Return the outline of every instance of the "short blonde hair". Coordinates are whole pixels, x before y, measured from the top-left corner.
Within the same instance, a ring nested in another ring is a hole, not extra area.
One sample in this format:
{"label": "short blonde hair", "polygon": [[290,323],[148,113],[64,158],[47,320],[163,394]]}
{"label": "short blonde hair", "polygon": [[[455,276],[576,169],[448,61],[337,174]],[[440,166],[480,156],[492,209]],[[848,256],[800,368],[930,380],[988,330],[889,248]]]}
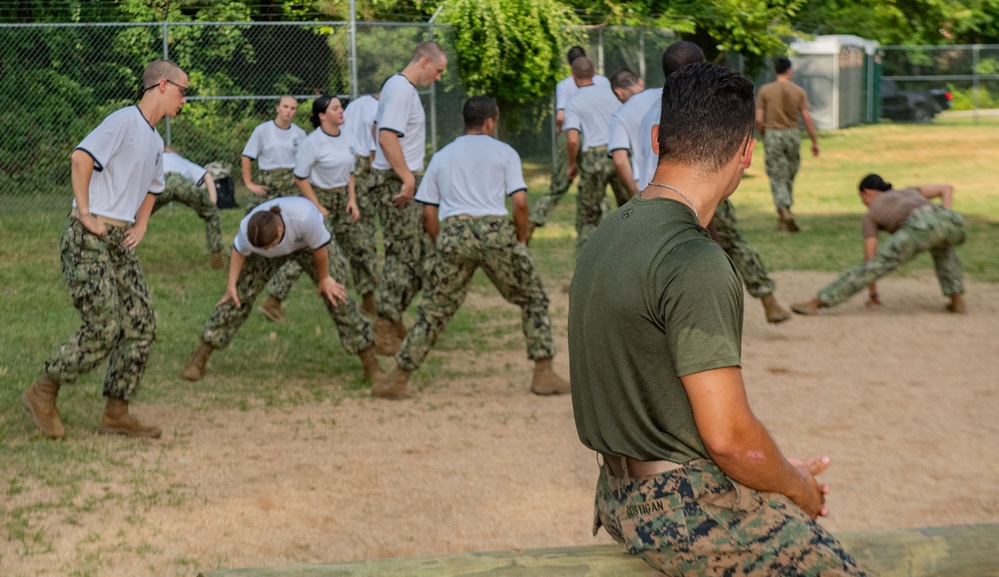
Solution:
{"label": "short blonde hair", "polygon": [[144,70],[142,78],[144,88],[148,89],[155,85],[164,79],[171,80],[177,80],[183,71],[178,65],[171,61],[162,59],[151,62]]}

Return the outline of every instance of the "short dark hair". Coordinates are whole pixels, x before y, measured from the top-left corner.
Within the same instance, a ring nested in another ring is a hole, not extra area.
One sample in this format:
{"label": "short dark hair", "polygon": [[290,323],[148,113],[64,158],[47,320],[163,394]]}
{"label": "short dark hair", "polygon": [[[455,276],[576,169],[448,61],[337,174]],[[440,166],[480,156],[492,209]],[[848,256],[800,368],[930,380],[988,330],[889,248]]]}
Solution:
{"label": "short dark hair", "polygon": [[580,78],[584,79],[591,78],[595,75],[595,70],[592,62],[587,57],[583,56],[574,60],[571,66],[572,74],[573,78]]}
{"label": "short dark hair", "polygon": [[625,68],[612,75],[610,79],[610,82],[613,89],[629,89],[639,84],[639,77],[629,69]]}
{"label": "short dark hair", "polygon": [[785,73],[791,69],[791,62],[789,58],[781,56],[783,57],[777,57],[774,61],[774,69],[775,73],[779,75]]}
{"label": "short dark hair", "polygon": [[692,42],[686,41],[678,41],[671,45],[664,51],[661,62],[664,75],[667,77],[678,70],[689,64],[705,61],[705,57],[701,48]]}
{"label": "short dark hair", "polygon": [[473,96],[465,101],[462,112],[465,130],[469,130],[482,127],[489,118],[498,118],[499,110],[495,100],[487,96]]}
{"label": "short dark hair", "polygon": [[872,173],[864,177],[860,183],[858,188],[860,192],[866,189],[872,189],[884,192],[885,191],[892,189],[891,183],[885,182],[881,176]]}
{"label": "short dark hair", "polygon": [[570,65],[574,62],[573,61],[580,57],[586,57],[586,52],[581,46],[575,45],[570,48],[567,53],[567,60]]}
{"label": "short dark hair", "polygon": [[728,68],[709,63],[689,64],[667,77],[663,91],[659,137],[660,159],[687,165],[698,165],[710,170],[718,170],[725,166],[753,133],[755,112],[753,84],[742,75]]}

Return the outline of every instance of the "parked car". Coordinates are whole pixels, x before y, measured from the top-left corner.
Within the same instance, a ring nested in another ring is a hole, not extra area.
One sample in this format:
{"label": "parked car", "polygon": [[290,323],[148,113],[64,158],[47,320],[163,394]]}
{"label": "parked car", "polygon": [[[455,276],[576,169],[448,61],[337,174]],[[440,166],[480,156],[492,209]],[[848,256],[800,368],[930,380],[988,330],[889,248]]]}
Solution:
{"label": "parked car", "polygon": [[882,79],[880,87],[881,101],[881,117],[896,120],[922,122],[931,122],[938,113],[951,107],[953,94],[945,89],[911,90],[898,90],[895,80],[889,79]]}

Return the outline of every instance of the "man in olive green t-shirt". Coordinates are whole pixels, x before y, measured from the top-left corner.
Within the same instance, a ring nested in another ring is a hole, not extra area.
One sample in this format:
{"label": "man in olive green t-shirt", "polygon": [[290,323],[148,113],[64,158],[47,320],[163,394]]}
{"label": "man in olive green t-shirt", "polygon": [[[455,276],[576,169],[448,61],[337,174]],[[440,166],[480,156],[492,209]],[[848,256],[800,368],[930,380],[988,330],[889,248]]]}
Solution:
{"label": "man in olive green t-shirt", "polygon": [[741,283],[732,263],[704,229],[718,205],[734,191],[751,162],[753,146],[753,85],[736,72],[706,62],[686,66],[668,77],[663,93],[660,140],[652,144],[660,162],[650,185],[602,221],[579,254],[570,292],[569,325],[571,392],[577,432],[582,442],[604,459],[597,482],[595,530],[602,525],[613,538],[661,572],[671,575],[863,575],[833,537],[813,520],[824,513],[825,487],[813,478],[829,465],[827,456],[800,461],[786,459],[749,407],[740,367],[743,302]]}
{"label": "man in olive green t-shirt", "polygon": [[810,114],[807,97],[803,89],[791,82],[792,72],[790,59],[779,56],[774,62],[774,69],[778,79],[761,87],[756,99],[756,122],[760,133],[764,140],[766,172],[770,180],[773,198],[778,214],[778,230],[796,232],[800,230],[794,220],[790,210],[793,203],[793,182],[800,165],[800,153],[801,139],[797,121],[800,114],[811,141],[812,156],[818,156],[819,148],[814,123]]}

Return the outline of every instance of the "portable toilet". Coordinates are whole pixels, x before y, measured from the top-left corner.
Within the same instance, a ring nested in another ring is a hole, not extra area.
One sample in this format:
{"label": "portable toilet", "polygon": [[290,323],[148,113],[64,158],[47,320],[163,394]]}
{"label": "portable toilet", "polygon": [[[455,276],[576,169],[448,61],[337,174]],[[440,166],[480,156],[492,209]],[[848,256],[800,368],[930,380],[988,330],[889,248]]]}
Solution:
{"label": "portable toilet", "polygon": [[850,35],[822,35],[810,41],[795,41],[790,44],[793,76],[793,81],[803,87],[808,96],[812,116],[817,128],[825,130],[841,128],[868,122],[876,122],[879,97],[877,89],[878,71],[880,64],[879,43]]}

